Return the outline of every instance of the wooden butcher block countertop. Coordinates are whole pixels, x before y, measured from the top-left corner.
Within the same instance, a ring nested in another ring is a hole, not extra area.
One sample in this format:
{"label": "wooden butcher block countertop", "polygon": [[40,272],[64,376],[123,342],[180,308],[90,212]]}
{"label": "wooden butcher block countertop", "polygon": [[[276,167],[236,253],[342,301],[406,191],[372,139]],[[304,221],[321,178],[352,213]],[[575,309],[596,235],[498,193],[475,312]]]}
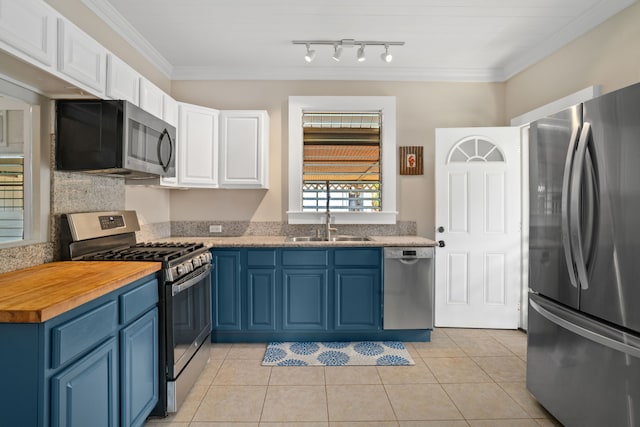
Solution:
{"label": "wooden butcher block countertop", "polygon": [[43,322],[153,273],[160,270],[162,263],[154,262],[120,261],[66,261],[49,263],[0,275],[0,323],[34,323]]}

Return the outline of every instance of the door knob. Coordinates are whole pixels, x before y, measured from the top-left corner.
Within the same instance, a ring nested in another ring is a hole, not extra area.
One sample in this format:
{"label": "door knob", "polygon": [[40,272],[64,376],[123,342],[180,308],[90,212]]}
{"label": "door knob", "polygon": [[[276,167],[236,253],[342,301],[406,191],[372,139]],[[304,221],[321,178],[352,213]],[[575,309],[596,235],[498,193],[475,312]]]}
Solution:
{"label": "door knob", "polygon": [[443,233],[445,231],[444,227],[440,226],[437,229],[437,230],[439,233]]}
{"label": "door knob", "polygon": [[439,240],[438,242],[438,246],[441,247],[445,247],[445,242],[443,240]]}

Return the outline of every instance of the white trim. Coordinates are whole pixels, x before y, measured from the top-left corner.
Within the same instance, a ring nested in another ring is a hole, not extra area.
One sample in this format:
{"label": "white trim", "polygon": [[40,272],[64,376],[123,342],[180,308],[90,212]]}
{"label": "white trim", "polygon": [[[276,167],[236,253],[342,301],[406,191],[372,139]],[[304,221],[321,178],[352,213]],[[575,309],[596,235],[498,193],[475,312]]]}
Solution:
{"label": "white trim", "polygon": [[594,85],[581,90],[535,109],[511,119],[510,125],[520,127],[525,126],[532,122],[556,113],[570,107],[594,98],[601,94],[601,89],[600,85]]}
{"label": "white trim", "polygon": [[349,224],[395,224],[397,215],[396,206],[396,173],[397,163],[396,128],[396,98],[392,96],[289,96],[289,116],[288,120],[289,150],[288,166],[289,174],[289,209],[287,213],[290,224],[318,224],[319,213],[315,212],[302,212],[302,180],[303,146],[302,117],[304,111],[315,110],[354,111],[381,111],[382,115],[381,137],[382,147],[382,205],[383,211],[379,213],[335,213],[336,223]]}
{"label": "white trim", "polygon": [[228,67],[174,67],[172,76],[172,80],[347,80],[370,81],[431,81],[454,82],[501,82],[505,80],[503,69],[416,68],[398,67],[380,67],[376,68],[342,67],[338,68],[332,67],[292,67],[272,69],[252,68],[242,67],[238,68]]}
{"label": "white trim", "polygon": [[174,67],[154,46],[131,25],[108,1],[94,0],[82,0],[82,2],[100,18],[112,29],[118,33],[122,38],[132,46],[144,57],[148,60],[168,78],[171,79]]}
{"label": "white trim", "polygon": [[599,85],[594,85],[532,110],[511,120],[511,126],[520,127],[521,131],[521,192],[522,196],[521,203],[521,252],[522,256],[521,269],[522,280],[521,301],[520,329],[528,330],[528,282],[529,254],[528,250],[529,244],[529,137],[528,131],[530,123],[575,105],[595,98],[600,95],[601,90]]}

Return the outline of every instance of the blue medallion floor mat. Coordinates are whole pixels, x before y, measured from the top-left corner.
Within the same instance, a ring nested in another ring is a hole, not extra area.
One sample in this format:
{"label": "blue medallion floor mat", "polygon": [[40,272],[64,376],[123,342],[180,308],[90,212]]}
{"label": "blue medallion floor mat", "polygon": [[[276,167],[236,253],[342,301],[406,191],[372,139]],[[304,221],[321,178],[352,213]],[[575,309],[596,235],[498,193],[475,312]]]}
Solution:
{"label": "blue medallion floor mat", "polygon": [[391,366],[414,365],[415,363],[402,342],[394,341],[359,341],[355,342],[272,342],[267,345],[262,365],[267,366],[359,366],[368,365]]}

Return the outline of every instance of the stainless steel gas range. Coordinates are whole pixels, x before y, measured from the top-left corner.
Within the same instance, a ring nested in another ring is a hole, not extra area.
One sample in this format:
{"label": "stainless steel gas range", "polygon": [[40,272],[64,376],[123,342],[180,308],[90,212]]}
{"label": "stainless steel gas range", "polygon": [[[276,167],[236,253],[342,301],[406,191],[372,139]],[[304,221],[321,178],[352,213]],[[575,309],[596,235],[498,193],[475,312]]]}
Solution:
{"label": "stainless steel gas range", "polygon": [[189,243],[136,243],[135,231],[140,229],[136,211],[70,213],[62,216],[60,236],[62,258],[67,260],[142,261],[162,262],[162,276],[159,282],[160,315],[159,340],[159,401],[151,416],[165,417],[168,412],[176,412],[208,361],[211,329],[211,254],[203,244]]}

